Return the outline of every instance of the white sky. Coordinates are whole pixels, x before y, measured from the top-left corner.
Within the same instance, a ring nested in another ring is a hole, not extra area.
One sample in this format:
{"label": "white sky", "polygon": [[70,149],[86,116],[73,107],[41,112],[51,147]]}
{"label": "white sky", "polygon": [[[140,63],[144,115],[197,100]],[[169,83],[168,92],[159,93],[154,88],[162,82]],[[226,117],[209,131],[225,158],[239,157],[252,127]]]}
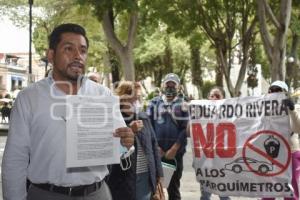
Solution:
{"label": "white sky", "polygon": [[10,21],[5,19],[4,19],[0,21],[0,53],[22,53],[29,52],[29,32],[28,28],[19,28],[13,25],[14,24]]}

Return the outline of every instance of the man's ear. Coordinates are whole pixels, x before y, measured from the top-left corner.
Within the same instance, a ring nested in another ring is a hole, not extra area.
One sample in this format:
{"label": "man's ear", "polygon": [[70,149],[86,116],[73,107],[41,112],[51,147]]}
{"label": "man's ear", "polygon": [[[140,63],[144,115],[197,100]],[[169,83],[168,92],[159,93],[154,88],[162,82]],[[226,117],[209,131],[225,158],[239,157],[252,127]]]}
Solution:
{"label": "man's ear", "polygon": [[50,62],[53,66],[54,55],[55,53],[53,49],[48,49],[46,53],[49,64]]}

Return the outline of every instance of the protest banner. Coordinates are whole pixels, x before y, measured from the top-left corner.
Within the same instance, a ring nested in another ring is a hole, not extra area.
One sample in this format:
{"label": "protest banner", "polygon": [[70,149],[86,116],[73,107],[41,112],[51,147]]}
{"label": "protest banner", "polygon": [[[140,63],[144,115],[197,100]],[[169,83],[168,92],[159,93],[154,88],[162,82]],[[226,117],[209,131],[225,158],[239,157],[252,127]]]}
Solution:
{"label": "protest banner", "polygon": [[190,127],[192,142],[193,156],[194,154],[193,165],[197,179],[203,188],[209,192],[223,196],[271,197],[293,197],[293,190],[291,184],[291,152],[289,143],[289,139],[291,132],[289,122],[288,109],[283,101],[287,98],[284,94],[268,94],[257,97],[251,97],[235,98],[220,100],[195,100],[191,102],[189,106],[190,118]]}

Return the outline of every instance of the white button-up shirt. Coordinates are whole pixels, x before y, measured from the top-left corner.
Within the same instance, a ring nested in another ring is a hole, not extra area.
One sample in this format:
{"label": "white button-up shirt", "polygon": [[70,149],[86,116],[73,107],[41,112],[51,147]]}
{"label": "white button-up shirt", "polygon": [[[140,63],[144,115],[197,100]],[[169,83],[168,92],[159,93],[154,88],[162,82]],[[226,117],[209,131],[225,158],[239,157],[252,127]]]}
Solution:
{"label": "white button-up shirt", "polygon": [[[54,82],[51,75],[50,76],[36,83],[32,84],[20,92],[14,104],[12,111],[9,131],[2,163],[2,176],[3,196],[4,200],[25,200],[27,195],[26,190],[26,178],[35,183],[48,183],[60,186],[73,186],[90,184],[103,179],[108,173],[107,166],[100,166],[76,168],[67,169],[65,166],[66,156],[66,124],[65,120],[66,116],[65,93],[53,85]],[[83,77],[81,86],[78,92],[79,95],[95,96],[96,95],[112,95],[108,88],[99,85]],[[126,126],[120,112],[114,122],[114,128]]]}

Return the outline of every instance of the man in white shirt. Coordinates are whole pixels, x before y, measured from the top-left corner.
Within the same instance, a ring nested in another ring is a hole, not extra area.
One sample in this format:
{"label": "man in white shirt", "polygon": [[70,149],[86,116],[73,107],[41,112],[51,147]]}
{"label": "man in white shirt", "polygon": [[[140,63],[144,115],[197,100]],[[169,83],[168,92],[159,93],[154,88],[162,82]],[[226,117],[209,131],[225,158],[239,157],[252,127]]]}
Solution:
{"label": "man in white shirt", "polygon": [[[111,196],[104,179],[108,173],[107,166],[100,166],[73,168],[65,168],[66,154],[66,95],[105,96],[110,96],[111,92],[106,88],[97,84],[83,76],[85,68],[89,43],[84,30],[81,26],[74,24],[62,24],[54,29],[49,38],[49,49],[47,53],[48,60],[53,66],[53,71],[44,79],[31,85],[20,92],[14,104],[12,111],[9,131],[2,164],[2,174],[3,200],[68,200],[82,198],[89,200],[101,199],[110,200]],[[115,130],[114,136],[121,138],[121,144],[129,149],[133,145],[134,139],[133,133],[131,129],[127,128],[120,113],[117,113],[114,123],[114,127],[122,127]],[[29,183],[28,192],[25,183]]]}

